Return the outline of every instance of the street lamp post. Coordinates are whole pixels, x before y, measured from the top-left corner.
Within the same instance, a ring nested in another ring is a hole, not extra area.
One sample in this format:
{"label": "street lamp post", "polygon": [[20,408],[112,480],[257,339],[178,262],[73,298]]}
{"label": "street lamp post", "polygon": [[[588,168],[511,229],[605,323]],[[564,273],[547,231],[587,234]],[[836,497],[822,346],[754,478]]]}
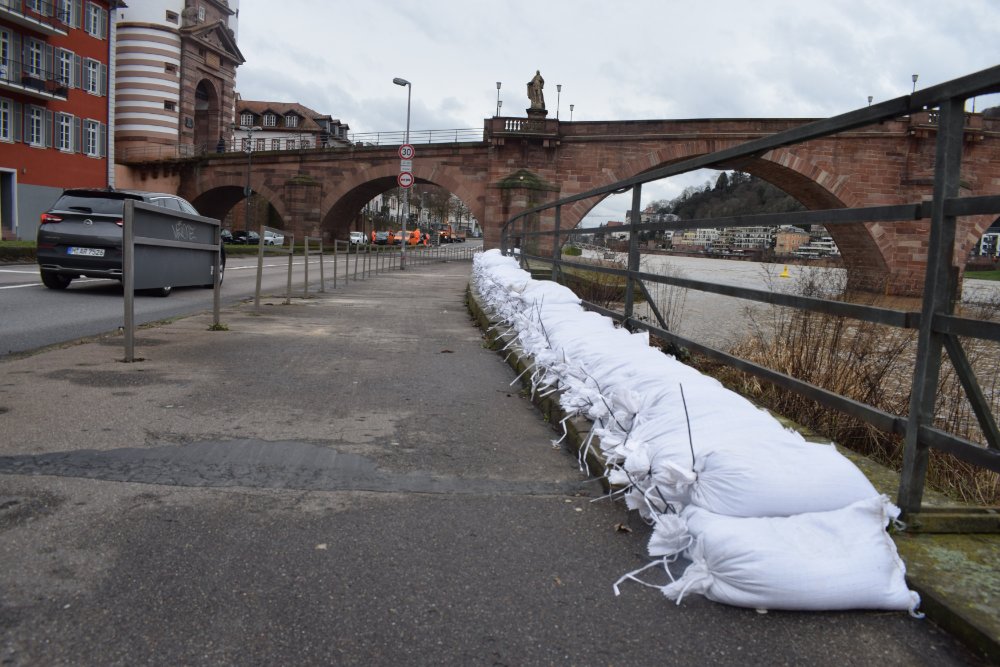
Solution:
{"label": "street lamp post", "polygon": [[[409,213],[409,187],[403,188],[403,210],[402,237],[400,264],[400,269],[405,271],[405,255],[407,242],[406,225]],[[408,80],[397,77],[393,79],[393,84],[407,87],[407,105],[406,128],[404,143],[409,145],[410,115],[410,108],[412,85]]]}
{"label": "street lamp post", "polygon": [[573,119],[574,104],[571,104],[569,105],[571,114],[570,121],[571,123]]}
{"label": "street lamp post", "polygon": [[501,104],[500,100],[500,96],[501,82],[497,80],[496,84],[497,92],[497,105],[496,116],[499,116]]}
{"label": "street lamp post", "polygon": [[557,121],[559,118],[560,101],[561,95],[561,89],[562,85],[561,84],[557,84],[556,89],[557,87]]}
{"label": "street lamp post", "polygon": [[247,242],[249,242],[249,234],[251,222],[251,213],[250,198],[252,193],[251,184],[252,157],[253,147],[253,133],[262,129],[260,126],[249,126],[241,125],[234,128],[247,133],[247,144],[245,150],[248,156],[247,169],[247,177],[245,191],[245,231],[247,231]]}
{"label": "street lamp post", "polygon": [[910,76],[912,81],[913,86],[910,94],[915,93],[915,89],[916,83],[918,79],[918,74],[914,74]]}

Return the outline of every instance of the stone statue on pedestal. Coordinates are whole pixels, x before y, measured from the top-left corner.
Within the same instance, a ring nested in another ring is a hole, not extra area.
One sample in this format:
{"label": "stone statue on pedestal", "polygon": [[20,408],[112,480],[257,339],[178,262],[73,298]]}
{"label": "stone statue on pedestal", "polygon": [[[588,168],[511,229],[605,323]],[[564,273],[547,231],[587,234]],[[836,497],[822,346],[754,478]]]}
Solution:
{"label": "stone statue on pedestal", "polygon": [[530,102],[530,106],[529,110],[545,110],[544,97],[543,92],[544,80],[537,69],[536,74],[527,84],[527,92]]}

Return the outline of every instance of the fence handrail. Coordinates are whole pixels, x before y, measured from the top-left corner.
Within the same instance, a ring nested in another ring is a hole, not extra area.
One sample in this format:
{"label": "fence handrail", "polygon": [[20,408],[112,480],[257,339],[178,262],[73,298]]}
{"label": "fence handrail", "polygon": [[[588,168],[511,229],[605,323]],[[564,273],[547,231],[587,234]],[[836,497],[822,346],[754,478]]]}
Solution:
{"label": "fence handrail", "polygon": [[[884,102],[820,120],[708,154],[693,157],[519,212],[506,221],[501,230],[501,250],[511,252],[516,241],[521,263],[542,262],[551,266],[554,280],[565,266],[584,267],[588,270],[626,277],[625,301],[621,312],[584,303],[632,328],[645,329],[670,342],[679,344],[807,397],[827,407],[848,413],[882,430],[905,435],[903,468],[897,503],[907,515],[920,510],[930,447],[941,449],[975,465],[1000,472],[1000,432],[957,335],[989,340],[1000,340],[1000,324],[954,316],[952,311],[957,285],[949,270],[955,241],[955,218],[966,215],[1000,213],[1000,196],[958,197],[967,98],[1000,91],[1000,70],[997,66]],[[865,306],[812,297],[777,294],[765,291],[640,272],[638,233],[711,227],[720,228],[798,224],[846,225],[873,222],[887,224],[930,219],[931,229],[921,313]],[[903,205],[829,209],[696,220],[642,223],[639,215],[642,184],[704,168],[730,168],[740,160],[758,158],[772,150],[927,111],[938,130],[932,200]],[[645,290],[643,281],[666,284],[917,330],[917,357],[912,377],[911,404],[907,417],[894,415],[801,380],[674,334],[655,310],[659,327],[632,317],[634,284]],[[561,229],[561,207],[632,189],[631,220],[613,230],[630,234],[626,268],[601,267],[561,258],[562,239],[600,231],[607,232],[607,228]],[[933,416],[942,352],[948,354],[984,435],[986,447],[933,427]],[[525,241],[552,238],[552,256],[533,255]],[[548,212],[547,229],[540,228],[541,214]]]}

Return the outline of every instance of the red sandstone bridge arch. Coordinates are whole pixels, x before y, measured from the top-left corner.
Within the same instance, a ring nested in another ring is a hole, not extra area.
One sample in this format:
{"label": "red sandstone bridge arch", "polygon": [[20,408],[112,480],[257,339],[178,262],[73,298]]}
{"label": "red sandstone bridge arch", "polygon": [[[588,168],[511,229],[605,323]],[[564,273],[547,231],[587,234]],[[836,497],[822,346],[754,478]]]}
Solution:
{"label": "red sandstone bridge arch", "polygon": [[[418,145],[414,166],[417,183],[435,183],[460,197],[483,226],[487,248],[498,244],[500,226],[519,210],[628,178],[663,165],[787,130],[809,122],[801,119],[726,119],[564,123],[559,120],[487,119],[482,141]],[[929,111],[774,151],[737,164],[721,166],[755,174],[791,194],[809,208],[885,205],[919,201],[930,196],[936,124]],[[252,188],[271,202],[286,227],[295,233],[342,238],[365,203],[373,196],[394,186],[399,164],[395,146],[262,152],[253,154]],[[919,279],[926,254],[927,225],[920,221],[907,224],[842,226],[830,228],[850,269],[883,274],[889,282],[902,276]],[[209,155],[182,174],[181,192],[211,216],[238,203],[246,181],[246,161],[243,153]],[[963,195],[1000,195],[1000,120],[971,116],[964,147]],[[966,219],[959,234],[957,258],[969,250],[992,220]],[[575,224],[598,202],[578,202],[563,213],[563,226]]]}
{"label": "red sandstone bridge arch", "polygon": [[[322,215],[320,228],[336,238],[345,238],[356,215],[367,202],[377,195],[396,187],[399,168],[398,161],[394,163],[372,164],[350,173],[350,177],[337,181],[324,196],[321,206]],[[483,220],[486,214],[484,208],[485,202],[473,179],[462,178],[461,169],[449,164],[424,160],[415,164],[413,172],[416,184],[430,184],[439,186],[460,198],[478,220]]]}
{"label": "red sandstone bridge arch", "polygon": [[[245,190],[247,182],[244,164],[244,173],[240,175],[225,171],[213,172],[210,177],[201,182],[201,187],[198,192],[193,194],[185,190],[181,191],[203,215],[219,219],[225,218],[229,211],[245,200]],[[265,179],[251,177],[251,188],[254,193],[260,196],[274,208],[281,219],[285,219],[287,213],[284,200],[280,192],[275,191]]]}

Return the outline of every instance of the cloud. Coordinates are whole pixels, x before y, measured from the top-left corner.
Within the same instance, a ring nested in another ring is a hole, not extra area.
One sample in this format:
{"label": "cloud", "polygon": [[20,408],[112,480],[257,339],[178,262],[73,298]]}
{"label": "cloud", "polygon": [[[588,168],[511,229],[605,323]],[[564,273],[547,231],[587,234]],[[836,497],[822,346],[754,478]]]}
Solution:
{"label": "cloud", "polygon": [[[546,80],[545,97],[550,114],[567,121],[571,103],[575,121],[671,118],[716,118],[827,117],[866,105],[869,94],[879,102],[910,93],[912,73],[919,74],[918,89],[996,65],[996,44],[1000,29],[1000,5],[994,0],[840,0],[834,3],[807,3],[796,0],[682,2],[634,0],[617,7],[593,0],[507,0],[499,4],[476,0],[375,0],[361,4],[342,0],[285,0],[280,11],[264,0],[240,0],[239,46],[248,61],[237,70],[237,89],[244,98],[294,101],[341,119],[356,132],[402,131],[406,120],[406,91],[391,83],[397,75],[412,81],[411,130],[479,128],[496,110],[498,80],[504,115],[523,116],[528,103],[525,84],[538,68]],[[676,196],[684,188],[668,184],[647,186],[643,200]],[[613,196],[597,207],[602,212],[614,205],[619,220],[630,203]],[[1000,94],[977,99],[977,109],[1000,104]]]}

